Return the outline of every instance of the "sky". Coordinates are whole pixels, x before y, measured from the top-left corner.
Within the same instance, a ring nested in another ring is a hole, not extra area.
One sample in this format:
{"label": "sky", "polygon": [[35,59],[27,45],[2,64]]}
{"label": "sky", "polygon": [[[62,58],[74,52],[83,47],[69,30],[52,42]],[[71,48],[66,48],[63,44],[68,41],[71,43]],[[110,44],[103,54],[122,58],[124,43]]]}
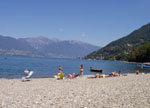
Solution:
{"label": "sky", "polygon": [[32,37],[43,36],[51,38],[56,38],[62,40],[78,40],[102,47],[113,41],[125,36],[129,34],[133,31],[150,22],[150,0],[0,0],[0,35],[6,36],[10,36],[16,38],[21,38]]}

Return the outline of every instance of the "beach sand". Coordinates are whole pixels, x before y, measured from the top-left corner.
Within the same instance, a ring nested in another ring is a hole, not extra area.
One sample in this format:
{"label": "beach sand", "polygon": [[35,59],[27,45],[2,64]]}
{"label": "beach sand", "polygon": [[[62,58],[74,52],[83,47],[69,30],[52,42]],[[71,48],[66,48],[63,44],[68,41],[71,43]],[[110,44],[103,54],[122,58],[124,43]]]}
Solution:
{"label": "beach sand", "polygon": [[19,79],[0,79],[0,108],[150,108],[150,74],[143,74],[139,75],[131,74],[126,75],[128,76],[116,77],[107,78],[91,79],[87,79],[87,76],[85,76],[73,79],[56,80],[53,78],[34,78],[30,81],[26,82],[21,82],[21,80]]}

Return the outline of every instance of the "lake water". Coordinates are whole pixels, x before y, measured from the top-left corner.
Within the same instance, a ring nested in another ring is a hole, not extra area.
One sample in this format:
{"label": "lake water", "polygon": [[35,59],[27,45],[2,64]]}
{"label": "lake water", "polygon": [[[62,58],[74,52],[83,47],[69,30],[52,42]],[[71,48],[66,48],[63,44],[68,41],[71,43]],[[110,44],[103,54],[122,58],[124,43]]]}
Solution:
{"label": "lake water", "polygon": [[128,64],[123,62],[117,61],[98,60],[89,60],[71,59],[67,59],[49,58],[35,58],[29,57],[11,56],[0,56],[0,78],[20,78],[25,75],[23,71],[27,68],[34,71],[34,73],[33,77],[51,77],[56,74],[58,73],[58,66],[61,65],[66,76],[70,73],[79,73],[80,71],[80,65],[83,64],[84,66],[84,74],[88,75],[90,74],[94,74],[96,73],[90,72],[90,67],[99,68],[103,69],[103,73],[108,74],[114,71],[118,72],[119,70],[123,73],[130,73],[135,72],[136,69],[139,69],[139,66],[135,64]]}

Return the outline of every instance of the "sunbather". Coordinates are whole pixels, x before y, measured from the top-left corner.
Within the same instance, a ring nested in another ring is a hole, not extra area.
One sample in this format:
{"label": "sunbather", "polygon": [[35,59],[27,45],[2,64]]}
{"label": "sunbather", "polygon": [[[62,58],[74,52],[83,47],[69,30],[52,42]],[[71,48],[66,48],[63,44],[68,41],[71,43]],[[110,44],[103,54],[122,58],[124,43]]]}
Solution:
{"label": "sunbather", "polygon": [[110,76],[104,74],[100,75],[101,74],[97,74],[94,76],[86,77],[89,78],[105,78]]}
{"label": "sunbather", "polygon": [[116,72],[112,72],[112,73],[108,75],[111,77],[113,77],[118,76]]}
{"label": "sunbather", "polygon": [[58,74],[54,76],[56,79],[63,79],[64,77],[64,73],[62,73],[62,68],[63,67],[59,66],[59,70]]}
{"label": "sunbather", "polygon": [[74,74],[69,74],[68,77],[70,79],[72,79],[80,75],[78,74],[72,73]]}

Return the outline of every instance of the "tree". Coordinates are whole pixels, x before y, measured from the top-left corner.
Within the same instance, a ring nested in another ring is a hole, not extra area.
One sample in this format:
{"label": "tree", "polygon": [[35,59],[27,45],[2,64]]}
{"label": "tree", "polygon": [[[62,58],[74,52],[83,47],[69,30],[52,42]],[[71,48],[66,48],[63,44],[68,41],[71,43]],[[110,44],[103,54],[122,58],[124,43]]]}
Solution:
{"label": "tree", "polygon": [[141,45],[136,48],[135,49],[135,46],[131,52],[128,57],[128,61],[133,62],[150,62],[150,43],[146,43],[148,44]]}

